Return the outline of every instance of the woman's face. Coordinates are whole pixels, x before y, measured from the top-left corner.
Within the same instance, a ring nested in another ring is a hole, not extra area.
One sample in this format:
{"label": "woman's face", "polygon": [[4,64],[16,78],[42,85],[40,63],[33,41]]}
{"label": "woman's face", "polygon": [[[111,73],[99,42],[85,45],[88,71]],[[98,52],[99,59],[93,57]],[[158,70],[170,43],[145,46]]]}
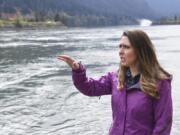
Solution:
{"label": "woman's face", "polygon": [[133,48],[127,36],[122,36],[120,40],[119,49],[119,55],[121,60],[121,64],[122,66],[126,66],[128,67],[132,66],[136,64],[136,59],[137,57]]}

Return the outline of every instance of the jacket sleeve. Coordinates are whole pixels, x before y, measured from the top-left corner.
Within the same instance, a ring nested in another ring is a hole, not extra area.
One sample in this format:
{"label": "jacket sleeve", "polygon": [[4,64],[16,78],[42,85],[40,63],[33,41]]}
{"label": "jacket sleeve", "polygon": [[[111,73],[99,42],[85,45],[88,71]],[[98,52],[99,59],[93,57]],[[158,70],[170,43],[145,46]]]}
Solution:
{"label": "jacket sleeve", "polygon": [[172,101],[171,90],[171,80],[162,80],[160,84],[158,90],[159,88],[160,99],[156,99],[153,104],[154,106],[154,114],[155,124],[152,135],[170,135],[172,125],[173,113]]}
{"label": "jacket sleeve", "polygon": [[78,90],[85,95],[90,96],[98,96],[111,94],[111,73],[109,72],[105,75],[102,76],[98,79],[96,79],[89,77],[86,76],[86,69],[84,65],[80,62],[79,61],[80,68],[75,70],[73,68],[72,71],[72,77],[73,83]]}

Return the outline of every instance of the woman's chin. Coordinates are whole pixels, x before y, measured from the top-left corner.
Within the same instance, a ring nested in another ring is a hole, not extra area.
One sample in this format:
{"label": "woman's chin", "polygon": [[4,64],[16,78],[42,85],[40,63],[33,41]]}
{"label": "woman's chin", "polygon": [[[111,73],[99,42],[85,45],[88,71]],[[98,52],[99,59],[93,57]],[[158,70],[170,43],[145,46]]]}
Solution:
{"label": "woman's chin", "polygon": [[121,66],[129,67],[128,66],[128,64],[126,63],[121,62]]}

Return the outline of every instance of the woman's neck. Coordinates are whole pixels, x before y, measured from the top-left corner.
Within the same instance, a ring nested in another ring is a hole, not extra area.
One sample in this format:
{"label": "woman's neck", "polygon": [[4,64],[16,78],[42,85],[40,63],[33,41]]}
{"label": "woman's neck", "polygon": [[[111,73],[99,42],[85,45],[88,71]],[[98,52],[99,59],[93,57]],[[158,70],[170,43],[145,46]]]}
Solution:
{"label": "woman's neck", "polygon": [[133,77],[140,73],[139,68],[138,70],[137,66],[134,65],[129,67],[131,72],[132,77]]}

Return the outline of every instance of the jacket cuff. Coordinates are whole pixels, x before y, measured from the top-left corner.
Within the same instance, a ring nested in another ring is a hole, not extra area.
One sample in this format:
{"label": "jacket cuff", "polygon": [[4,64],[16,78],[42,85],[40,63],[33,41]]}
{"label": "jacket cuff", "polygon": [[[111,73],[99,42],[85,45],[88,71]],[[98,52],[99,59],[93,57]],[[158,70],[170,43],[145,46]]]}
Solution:
{"label": "jacket cuff", "polygon": [[79,61],[78,64],[79,64],[79,68],[77,69],[72,69],[72,72],[75,73],[82,73],[80,72],[84,71],[85,67],[81,64],[81,61]]}

